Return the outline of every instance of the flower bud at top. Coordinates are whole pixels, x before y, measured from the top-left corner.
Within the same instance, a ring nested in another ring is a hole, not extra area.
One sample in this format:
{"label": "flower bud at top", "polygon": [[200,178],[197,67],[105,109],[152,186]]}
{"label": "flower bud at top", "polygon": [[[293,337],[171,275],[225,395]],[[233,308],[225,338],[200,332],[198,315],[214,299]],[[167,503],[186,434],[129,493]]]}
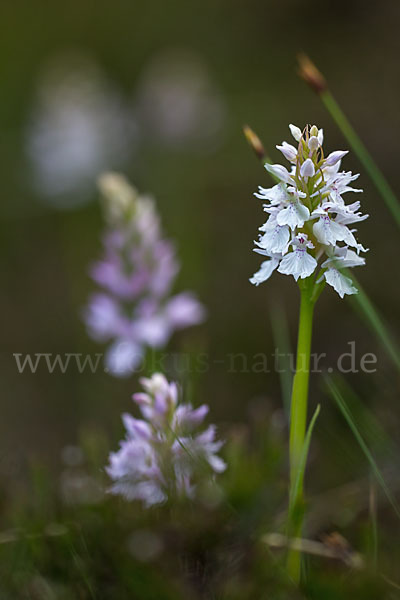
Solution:
{"label": "flower bud at top", "polygon": [[313,125],[310,130],[310,136],[318,136],[318,128],[314,125]]}
{"label": "flower bud at top", "polygon": [[314,176],[315,172],[315,169],[314,164],[310,158],[307,158],[301,167],[300,172],[301,177],[306,178]]}
{"label": "flower bud at top", "polygon": [[267,163],[264,165],[266,170],[279,180],[284,181],[287,183],[291,183],[292,182],[290,174],[287,170],[286,168],[281,165],[277,164],[272,165],[272,164]]}
{"label": "flower bud at top", "polygon": [[349,151],[333,151],[325,160],[325,165],[329,166],[333,166],[334,165],[342,159],[348,152]]}
{"label": "flower bud at top", "polygon": [[292,162],[296,162],[297,158],[297,151],[295,147],[290,144],[286,143],[288,142],[283,142],[282,145],[277,145],[276,148],[280,151],[281,151],[284,156],[288,161]]}
{"label": "flower bud at top", "polygon": [[309,149],[313,152],[320,146],[319,141],[317,137],[313,135],[314,136],[310,137],[308,144]]}
{"label": "flower bud at top", "polygon": [[298,142],[299,142],[302,137],[302,132],[299,127],[296,126],[290,123],[289,128],[294,139]]}
{"label": "flower bud at top", "polygon": [[137,192],[135,188],[131,186],[125,177],[117,173],[108,172],[101,175],[98,180],[98,185],[104,199],[104,205],[107,218],[110,222],[119,222],[132,214],[134,210],[137,197]]}
{"label": "flower bud at top", "polygon": [[298,60],[299,66],[298,73],[303,80],[318,94],[321,94],[327,90],[327,84],[325,79],[315,65],[309,58],[306,54],[298,54]]}

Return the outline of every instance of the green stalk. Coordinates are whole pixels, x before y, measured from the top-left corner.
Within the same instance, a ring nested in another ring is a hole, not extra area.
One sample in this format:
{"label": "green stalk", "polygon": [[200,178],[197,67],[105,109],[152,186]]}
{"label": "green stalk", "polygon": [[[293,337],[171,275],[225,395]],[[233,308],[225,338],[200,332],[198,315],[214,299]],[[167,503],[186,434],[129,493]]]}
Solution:
{"label": "green stalk", "polygon": [[[302,462],[302,457],[306,432],[310,361],[313,313],[315,303],[312,298],[314,283],[311,277],[299,283],[301,297],[296,364],[296,372],[294,377],[291,402],[290,436],[289,449],[290,471],[289,516],[289,535],[293,537],[301,537],[303,525],[304,510],[303,487],[303,474],[299,470],[304,470],[305,466]],[[301,572],[301,555],[299,551],[291,549],[289,553],[287,566],[289,575],[295,583],[299,583]]]}
{"label": "green stalk", "polygon": [[319,94],[322,101],[330,114],[364,167],[378,190],[399,227],[400,227],[400,204],[398,200],[385,177],[373,159],[333,96],[328,89]]}

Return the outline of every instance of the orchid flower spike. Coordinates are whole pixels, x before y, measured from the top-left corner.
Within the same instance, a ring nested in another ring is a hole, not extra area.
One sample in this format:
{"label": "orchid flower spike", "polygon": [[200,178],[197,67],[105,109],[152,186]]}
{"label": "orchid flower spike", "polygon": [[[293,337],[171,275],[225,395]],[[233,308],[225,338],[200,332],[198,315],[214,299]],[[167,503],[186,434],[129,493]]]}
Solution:
{"label": "orchid flower spike", "polygon": [[112,374],[118,376],[128,376],[139,366],[147,348],[162,348],[167,344],[174,331],[198,324],[205,319],[205,309],[192,292],[184,292],[172,295],[171,291],[180,268],[173,243],[163,237],[159,216],[154,202],[151,198],[139,194],[121,174],[107,173],[100,176],[99,185],[102,196],[107,227],[103,242],[103,257],[91,267],[90,275],[101,290],[92,295],[84,312],[84,318],[90,336],[99,342],[110,342],[105,358],[106,369]]}
{"label": "orchid flower spike", "polygon": [[168,382],[164,375],[156,372],[152,377],[140,379],[144,392],[133,394],[133,399],[143,415],[141,420],[126,413],[122,416],[126,432],[126,436],[117,452],[110,454],[109,463],[106,470],[113,483],[109,491],[113,494],[122,496],[129,500],[140,500],[146,508],[163,503],[174,496],[193,498],[203,477],[207,480],[226,469],[226,464],[217,454],[224,442],[216,440],[216,429],[214,425],[198,431],[209,410],[206,404],[195,409],[189,404],[181,403],[178,387],[174,382]]}
{"label": "orchid flower spike", "polygon": [[348,227],[369,217],[359,212],[360,201],[346,205],[342,195],[349,192],[363,192],[349,185],[359,176],[340,170],[341,162],[348,151],[342,150],[331,152],[326,158],[323,149],[323,130],[314,125],[305,127],[303,131],[298,127],[292,124],[288,126],[296,145],[284,142],[277,147],[291,165],[289,170],[280,164],[265,164],[265,169],[279,181],[273,188],[260,188],[254,196],[265,201],[263,208],[268,215],[267,221],[259,228],[260,233],[254,251],[266,257],[260,268],[249,281],[257,286],[268,279],[274,271],[293,276],[296,281],[315,275],[315,283],[326,282],[342,297],[346,294],[358,293],[350,278],[343,273],[343,269],[363,265],[366,261],[358,255],[366,250],[357,240],[354,229]]}

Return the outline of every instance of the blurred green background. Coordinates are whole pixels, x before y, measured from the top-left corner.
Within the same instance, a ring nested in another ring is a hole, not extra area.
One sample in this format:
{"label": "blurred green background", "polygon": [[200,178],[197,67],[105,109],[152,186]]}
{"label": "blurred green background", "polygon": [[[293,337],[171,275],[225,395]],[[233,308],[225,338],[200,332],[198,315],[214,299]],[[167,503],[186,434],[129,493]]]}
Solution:
{"label": "blurred green background", "polygon": [[[102,372],[80,374],[73,367],[63,374],[39,367],[37,373],[18,373],[13,353],[97,353],[104,349],[88,339],[80,314],[93,287],[88,275],[88,265],[99,256],[102,219],[95,183],[98,172],[110,168],[122,170],[141,191],[151,192],[156,198],[166,234],[176,239],[182,264],[178,287],[196,290],[210,314],[205,325],[176,335],[168,348],[172,352],[207,352],[210,369],[191,377],[194,399],[211,404],[211,417],[226,435],[266,414],[275,424],[283,422],[279,374],[229,368],[229,354],[243,353],[250,361],[260,351],[272,355],[276,343],[271,325],[271,307],[279,307],[288,320],[291,344],[295,345],[298,293],[293,281],[277,275],[257,289],[247,281],[261,262],[251,247],[263,217],[261,203],[252,196],[258,185],[269,186],[268,176],[250,150],[241,132],[245,122],[255,129],[274,159],[281,160],[274,146],[289,137],[288,124],[314,123],[324,128],[326,150],[346,149],[346,143],[318,99],[296,75],[296,52],[307,51],[327,78],[331,89],[396,191],[400,192],[397,180],[400,80],[398,35],[400,10],[398,1],[346,0],[327,2],[205,0],[201,3],[177,1],[45,2],[19,0],[0,4],[0,157],[1,182],[0,235],[2,340],[1,367],[0,474],[10,500],[26,488],[30,463],[36,461],[52,472],[54,486],[63,467],[63,448],[80,443],[82,435],[105,435],[114,448],[121,432],[120,413],[131,408],[130,394],[137,389],[137,377],[119,381]],[[398,376],[384,350],[351,305],[329,289],[323,293],[316,310],[314,351],[328,353],[324,365],[329,367],[354,339],[357,357],[372,351],[378,358],[376,374],[351,373],[345,378],[388,431],[396,438],[399,424]],[[396,336],[400,330],[398,259],[399,234],[388,211],[352,153],[345,160],[345,168],[361,173],[358,186],[364,188],[363,209],[371,218],[360,226],[360,238],[369,250],[366,267],[356,274]],[[345,483],[368,471],[350,433],[316,376],[312,381],[311,404],[322,403],[311,459],[310,487],[317,493]],[[394,479],[396,483],[400,471],[391,458]]]}

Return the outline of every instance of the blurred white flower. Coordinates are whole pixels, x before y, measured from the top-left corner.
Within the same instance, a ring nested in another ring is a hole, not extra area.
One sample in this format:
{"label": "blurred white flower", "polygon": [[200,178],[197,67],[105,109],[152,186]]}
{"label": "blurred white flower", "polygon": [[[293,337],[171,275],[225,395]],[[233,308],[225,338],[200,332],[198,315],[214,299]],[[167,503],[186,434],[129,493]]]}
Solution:
{"label": "blurred white flower", "polygon": [[78,446],[71,445],[67,445],[62,449],[61,456],[62,460],[67,467],[73,467],[81,465],[84,461],[84,454],[82,449]]}
{"label": "blurred white flower", "polygon": [[123,166],[131,156],[135,138],[135,125],[132,112],[114,84],[109,81],[94,62],[80,55],[73,55],[56,59],[45,68],[38,82],[37,94],[28,123],[26,145],[33,172],[34,187],[44,201],[62,207],[73,206],[87,202],[93,194],[93,182],[101,171],[107,168]]}
{"label": "blurred white flower", "polygon": [[154,560],[161,554],[164,549],[163,539],[157,534],[149,530],[141,529],[132,533],[128,540],[128,549],[135,559],[142,562],[148,562]]}
{"label": "blurred white flower", "polygon": [[99,482],[83,470],[69,468],[62,471],[60,478],[60,491],[63,502],[70,505],[83,504],[95,504],[101,502],[104,497],[104,492]]}
{"label": "blurred white flower", "polygon": [[221,94],[213,83],[206,66],[198,57],[186,51],[170,50],[155,57],[145,69],[137,90],[136,105],[138,119],[144,126],[147,136],[152,136],[156,141],[172,146],[187,145],[191,143],[198,148],[200,146],[208,148],[215,145],[220,139],[225,118],[225,107]]}

